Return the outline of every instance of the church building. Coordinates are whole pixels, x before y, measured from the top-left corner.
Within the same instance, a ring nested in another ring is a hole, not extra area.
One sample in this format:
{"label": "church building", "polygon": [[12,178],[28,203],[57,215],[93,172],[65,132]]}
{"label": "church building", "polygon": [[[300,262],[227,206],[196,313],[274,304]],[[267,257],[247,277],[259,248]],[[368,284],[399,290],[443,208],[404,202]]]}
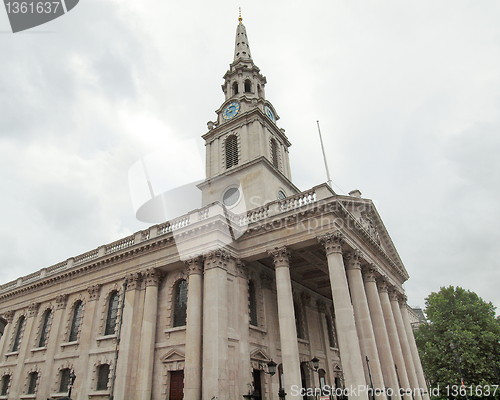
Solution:
{"label": "church building", "polygon": [[0,343],[0,399],[59,399],[71,393],[71,399],[159,400],[316,399],[322,389],[327,398],[358,398],[362,400],[430,400],[413,334],[403,284],[409,276],[373,203],[356,190],[347,195],[337,195],[327,183],[301,192],[292,182],[289,154],[290,141],[278,124],[279,112],[266,97],[266,78],[252,60],[246,29],[240,16],[236,32],[234,59],[224,77],[224,100],[203,137],[206,148],[206,179],[198,185],[202,198],[199,209],[53,265],[0,286],[0,327],[4,328]]}

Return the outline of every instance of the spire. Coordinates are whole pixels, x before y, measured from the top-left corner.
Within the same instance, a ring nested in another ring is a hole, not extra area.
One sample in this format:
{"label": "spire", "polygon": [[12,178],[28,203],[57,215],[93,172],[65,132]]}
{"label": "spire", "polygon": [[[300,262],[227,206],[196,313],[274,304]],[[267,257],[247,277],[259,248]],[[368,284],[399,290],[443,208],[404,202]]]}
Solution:
{"label": "spire", "polygon": [[248,42],[248,38],[246,33],[246,29],[242,22],[241,11],[241,7],[239,10],[239,17],[238,19],[239,23],[237,27],[235,44],[234,61],[240,60],[251,60],[251,55],[249,46]]}

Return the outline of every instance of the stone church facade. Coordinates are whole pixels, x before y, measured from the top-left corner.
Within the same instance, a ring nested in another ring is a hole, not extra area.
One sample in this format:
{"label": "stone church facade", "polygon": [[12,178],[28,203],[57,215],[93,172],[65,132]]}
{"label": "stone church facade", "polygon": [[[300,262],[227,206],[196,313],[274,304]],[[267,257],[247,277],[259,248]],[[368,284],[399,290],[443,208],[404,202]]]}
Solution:
{"label": "stone church facade", "polygon": [[[0,399],[59,399],[71,393],[72,399],[171,399],[204,400],[305,398],[299,389],[341,389],[350,397],[364,399],[429,399],[409,317],[403,285],[409,276],[372,201],[353,190],[349,196],[336,194],[326,183],[301,193],[292,182],[288,154],[290,143],[283,129],[278,128],[276,108],[265,98],[266,79],[252,60],[246,30],[240,18],[236,34],[234,61],[223,78],[225,99],[203,137],[206,144],[206,180],[198,185],[202,195],[202,208],[36,272],[0,287],[0,315],[7,324],[0,342]],[[400,394],[400,388],[416,391]]]}

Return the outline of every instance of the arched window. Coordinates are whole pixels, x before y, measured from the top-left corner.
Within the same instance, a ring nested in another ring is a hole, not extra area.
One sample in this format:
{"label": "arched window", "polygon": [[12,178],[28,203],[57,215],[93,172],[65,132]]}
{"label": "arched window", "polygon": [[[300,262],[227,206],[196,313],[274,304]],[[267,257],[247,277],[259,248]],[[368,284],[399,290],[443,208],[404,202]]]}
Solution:
{"label": "arched window", "polygon": [[28,390],[27,394],[35,394],[38,380],[38,372],[31,372],[29,375],[29,381]]}
{"label": "arched window", "polygon": [[304,330],[302,314],[300,306],[294,301],[295,322],[296,322],[297,337],[301,339],[305,339],[305,334]]}
{"label": "arched window", "polygon": [[251,82],[248,78],[246,81],[245,79],[244,87],[244,91],[247,93],[251,93]]}
{"label": "arched window", "polygon": [[73,309],[73,314],[70,332],[69,336],[68,341],[69,342],[77,341],[80,328],[83,310],[83,305],[82,301],[77,301],[74,306]]}
{"label": "arched window", "polygon": [[271,155],[272,163],[275,168],[278,168],[279,164],[278,155],[278,146],[276,141],[273,137],[271,140]]}
{"label": "arched window", "polygon": [[62,393],[68,392],[69,389],[70,373],[71,372],[69,368],[66,368],[60,371],[60,379],[59,392]]}
{"label": "arched window", "polygon": [[51,318],[52,314],[52,310],[51,309],[47,309],[44,314],[43,319],[42,325],[38,342],[38,347],[44,347],[46,344],[47,339],[48,335],[49,325]]}
{"label": "arched window", "polygon": [[249,306],[250,320],[250,324],[254,326],[258,326],[257,309],[257,299],[255,287],[254,283],[251,281],[249,281],[249,287],[248,285],[249,293]]}
{"label": "arched window", "polygon": [[22,335],[24,328],[25,322],[25,318],[26,317],[22,316],[18,319],[18,323],[16,328],[15,335],[12,348],[12,352],[15,352],[19,350]]}
{"label": "arched window", "polygon": [[0,393],[0,395],[5,396],[8,394],[9,384],[10,386],[10,380],[11,376],[9,375],[4,375],[2,378],[2,385]]}
{"label": "arched window", "polygon": [[233,96],[239,93],[238,88],[238,83],[236,82],[234,82],[232,86],[233,92]]}
{"label": "arched window", "polygon": [[104,335],[111,335],[115,334],[118,310],[119,300],[119,293],[115,290],[109,297],[107,314],[105,330]]}
{"label": "arched window", "polygon": [[229,168],[233,166],[238,165],[239,160],[238,159],[238,148],[237,139],[236,135],[229,135],[226,140],[225,142],[226,162],[226,168]]}
{"label": "arched window", "polygon": [[329,316],[327,314],[326,317],[326,322],[328,335],[329,341],[329,346],[333,348],[337,347],[335,337],[333,325],[331,320]]}
{"label": "arched window", "polygon": [[187,301],[188,289],[186,280],[181,280],[176,284],[174,296],[173,319],[173,327],[184,326],[186,325],[187,311]]}
{"label": "arched window", "polygon": [[97,372],[97,385],[96,390],[108,390],[108,386],[109,378],[110,367],[109,364],[102,364],[98,367]]}
{"label": "arched window", "polygon": [[258,97],[261,97],[261,89],[260,85],[257,85],[257,91]]}

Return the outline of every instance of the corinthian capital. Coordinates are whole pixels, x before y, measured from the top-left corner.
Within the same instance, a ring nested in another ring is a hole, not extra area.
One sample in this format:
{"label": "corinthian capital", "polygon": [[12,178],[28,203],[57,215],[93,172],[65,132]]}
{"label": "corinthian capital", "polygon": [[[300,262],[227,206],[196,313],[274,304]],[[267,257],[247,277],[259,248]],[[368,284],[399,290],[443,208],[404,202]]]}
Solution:
{"label": "corinthian capital", "polygon": [[199,275],[203,273],[203,262],[202,257],[198,256],[196,256],[185,261],[186,266],[187,264],[187,269],[188,275],[199,274]]}
{"label": "corinthian capital", "polygon": [[141,277],[140,273],[136,272],[132,273],[131,273],[126,276],[126,291],[129,291],[136,290],[140,281]]}
{"label": "corinthian capital", "polygon": [[227,270],[227,262],[230,257],[224,249],[217,249],[204,255],[205,271],[213,268],[219,268]]}
{"label": "corinthian capital", "polygon": [[342,245],[344,242],[344,238],[343,234],[339,231],[334,231],[336,232],[331,232],[319,237],[318,236],[318,241],[324,246],[327,256],[331,254],[336,254],[334,253],[342,254]]}
{"label": "corinthian capital", "polygon": [[101,285],[100,284],[96,284],[88,287],[87,290],[89,294],[89,301],[93,301],[98,300],[99,296],[100,289]]}
{"label": "corinthian capital", "polygon": [[361,251],[357,249],[353,249],[355,250],[350,251],[345,255],[346,265],[346,269],[361,269],[361,261],[363,257]]}
{"label": "corinthian capital", "polygon": [[281,247],[276,247],[268,252],[268,255],[272,257],[275,267],[289,267],[289,263],[290,253],[286,247],[287,246],[283,246]]}
{"label": "corinthian capital", "polygon": [[145,277],[145,282],[146,286],[158,286],[160,281],[163,276],[163,274],[158,270],[154,268],[147,268],[143,273],[144,279]]}

